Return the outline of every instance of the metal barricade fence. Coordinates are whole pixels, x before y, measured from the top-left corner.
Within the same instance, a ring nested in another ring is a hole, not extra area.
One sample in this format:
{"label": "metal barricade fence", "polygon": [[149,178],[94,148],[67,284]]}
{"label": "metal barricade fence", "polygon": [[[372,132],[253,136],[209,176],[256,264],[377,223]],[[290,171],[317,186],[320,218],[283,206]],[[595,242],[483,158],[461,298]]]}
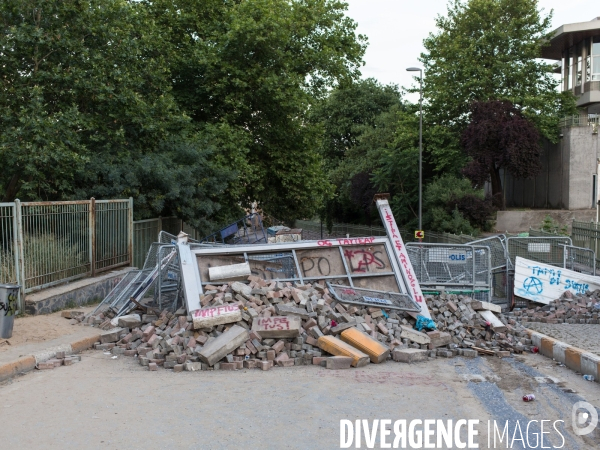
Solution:
{"label": "metal barricade fence", "polygon": [[490,301],[491,295],[491,266],[490,249],[486,246],[419,243],[407,243],[407,250],[418,280],[424,291],[444,291],[465,293],[481,300]]}
{"label": "metal barricade fence", "polygon": [[511,261],[509,257],[506,245],[506,236],[503,234],[476,240],[469,242],[469,245],[475,245],[485,246],[490,249],[491,266],[491,302],[500,305],[507,307],[512,303],[512,281],[514,273]]}
{"label": "metal barricade fence", "polygon": [[596,255],[594,251],[588,248],[583,248],[574,246],[564,245],[564,254],[563,266],[564,268],[578,272],[596,276]]}
{"label": "metal barricade fence", "polygon": [[531,260],[559,267],[563,267],[564,263],[564,245],[573,246],[570,237],[560,236],[555,237],[510,237],[506,239],[508,255],[512,265],[514,268],[516,256],[519,256]]}

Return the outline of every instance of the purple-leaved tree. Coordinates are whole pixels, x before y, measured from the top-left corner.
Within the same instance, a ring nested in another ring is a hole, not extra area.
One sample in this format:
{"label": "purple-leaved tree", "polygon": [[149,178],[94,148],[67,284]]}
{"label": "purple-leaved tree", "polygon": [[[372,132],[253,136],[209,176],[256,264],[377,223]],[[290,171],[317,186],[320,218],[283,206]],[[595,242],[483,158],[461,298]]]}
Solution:
{"label": "purple-leaved tree", "polygon": [[540,174],[542,167],[540,158],[541,152],[540,134],[534,124],[530,121],[509,101],[488,101],[486,102],[474,102],[471,108],[472,116],[469,124],[462,135],[461,142],[466,154],[472,159],[463,170],[464,175],[468,177],[474,184],[482,187],[485,181],[491,181],[492,193],[497,207],[504,209],[505,205],[500,174],[500,170],[504,169],[516,178],[530,178]]}

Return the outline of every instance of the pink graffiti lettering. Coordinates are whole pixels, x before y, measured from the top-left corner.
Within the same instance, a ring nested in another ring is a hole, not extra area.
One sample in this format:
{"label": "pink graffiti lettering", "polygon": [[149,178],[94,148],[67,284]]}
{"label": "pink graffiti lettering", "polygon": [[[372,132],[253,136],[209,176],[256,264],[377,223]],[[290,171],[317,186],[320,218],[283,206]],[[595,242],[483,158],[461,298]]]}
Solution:
{"label": "pink graffiti lettering", "polygon": [[285,317],[281,318],[280,316],[275,318],[262,318],[258,319],[258,326],[266,330],[290,330],[290,325],[289,320]]}
{"label": "pink graffiti lettering", "polygon": [[342,239],[337,239],[339,245],[362,245],[374,243],[375,237],[366,237],[364,238]]}
{"label": "pink graffiti lettering", "polygon": [[[375,255],[382,252],[374,252],[366,250],[360,249],[362,250],[345,250],[344,255],[348,261],[350,265],[350,270],[354,273],[359,272],[363,273],[368,271],[367,270],[371,268],[378,269],[384,269],[385,265],[382,260]],[[353,259],[358,262],[358,266],[354,267],[353,263]]]}
{"label": "pink graffiti lettering", "polygon": [[239,310],[239,306],[235,305],[224,305],[222,306],[206,308],[194,311],[193,314],[194,317],[203,317],[201,318],[218,316],[224,314],[232,312]]}
{"label": "pink graffiti lettering", "polygon": [[352,289],[342,289],[341,293],[342,292],[343,294],[354,295],[358,295],[355,293],[357,292]]}
{"label": "pink graffiti lettering", "polygon": [[398,238],[397,233],[396,235],[395,223],[394,219],[390,212],[386,209],[385,211],[385,215],[386,223],[387,221],[389,227],[389,231],[392,236],[392,238]]}
{"label": "pink graffiti lettering", "polygon": [[331,241],[327,240],[319,240],[318,242],[318,246],[331,246],[334,244]]}

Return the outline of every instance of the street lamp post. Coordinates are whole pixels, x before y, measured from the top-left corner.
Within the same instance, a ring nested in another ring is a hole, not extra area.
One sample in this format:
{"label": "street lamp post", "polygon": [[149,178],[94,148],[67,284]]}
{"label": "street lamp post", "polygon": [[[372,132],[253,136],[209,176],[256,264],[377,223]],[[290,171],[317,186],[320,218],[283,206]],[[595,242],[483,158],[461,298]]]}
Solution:
{"label": "street lamp post", "polygon": [[423,91],[422,86],[423,88],[422,80],[423,82],[422,69],[420,68],[414,67],[410,67],[405,70],[412,72],[419,71],[420,93],[420,98],[419,102],[420,110],[420,116],[419,139],[419,201],[418,214],[419,230],[422,230],[422,120],[423,114],[422,107]]}

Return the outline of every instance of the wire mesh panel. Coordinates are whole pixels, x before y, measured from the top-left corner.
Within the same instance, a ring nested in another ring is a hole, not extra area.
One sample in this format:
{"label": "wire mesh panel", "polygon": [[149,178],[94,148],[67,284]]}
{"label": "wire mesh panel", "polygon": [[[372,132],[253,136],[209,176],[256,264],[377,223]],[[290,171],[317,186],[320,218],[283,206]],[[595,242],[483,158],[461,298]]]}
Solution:
{"label": "wire mesh panel", "polygon": [[519,256],[531,260],[560,267],[564,266],[564,245],[572,246],[572,240],[568,237],[560,237],[511,237],[507,238],[507,248],[509,257],[513,267],[514,267],[516,257]]}
{"label": "wire mesh panel", "polygon": [[134,222],[133,241],[134,252],[133,259],[133,265],[138,268],[144,265],[148,251],[152,243],[156,242],[157,237],[160,231],[160,219],[152,219],[137,221]]}
{"label": "wire mesh panel", "polygon": [[14,203],[0,203],[0,283],[18,283],[19,278],[18,265],[16,216]]}
{"label": "wire mesh panel", "polygon": [[94,244],[95,252],[95,267],[96,271],[108,270],[108,269],[129,264],[131,260],[130,235],[130,204],[129,200],[116,200],[112,201],[95,201],[95,240]]}
{"label": "wire mesh panel", "polygon": [[473,295],[477,294],[477,298],[488,301],[491,294],[491,266],[490,249],[484,246],[416,243],[407,243],[407,250],[418,280],[424,290],[443,290],[469,293]]}
{"label": "wire mesh panel", "polygon": [[75,201],[73,202],[36,202],[20,204],[20,219],[23,239],[22,246],[24,266],[24,280],[26,292],[54,285],[65,281],[83,277],[91,273],[90,236],[90,201]]}
{"label": "wire mesh panel", "polygon": [[573,245],[583,248],[587,248],[593,250],[597,256],[600,252],[600,224],[593,222],[586,222],[572,221],[572,235]]}
{"label": "wire mesh panel", "polygon": [[592,275],[596,275],[596,256],[594,251],[588,248],[583,248],[572,246],[568,246],[564,245],[564,268],[578,272]]}

